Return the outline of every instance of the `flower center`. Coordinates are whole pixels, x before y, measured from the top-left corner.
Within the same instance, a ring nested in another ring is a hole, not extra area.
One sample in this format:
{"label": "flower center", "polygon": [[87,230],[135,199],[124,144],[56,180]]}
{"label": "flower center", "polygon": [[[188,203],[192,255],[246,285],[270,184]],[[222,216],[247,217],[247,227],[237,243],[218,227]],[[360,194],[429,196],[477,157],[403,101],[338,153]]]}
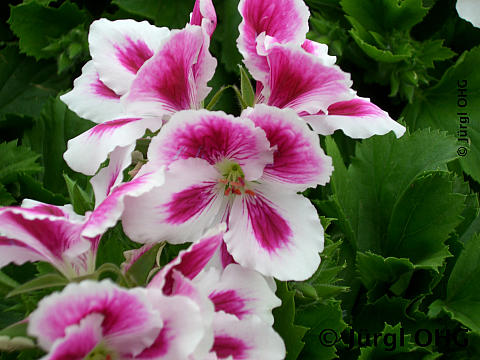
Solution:
{"label": "flower center", "polygon": [[217,164],[217,168],[222,175],[222,177],[219,181],[225,188],[224,193],[227,197],[231,194],[239,195],[246,194],[254,196],[255,194],[252,190],[247,188],[248,186],[245,181],[245,177],[243,172],[240,166],[235,162],[228,160],[224,160]]}
{"label": "flower center", "polygon": [[94,348],[84,359],[85,360],[113,360],[117,359],[117,358],[116,354],[108,349],[101,343]]}

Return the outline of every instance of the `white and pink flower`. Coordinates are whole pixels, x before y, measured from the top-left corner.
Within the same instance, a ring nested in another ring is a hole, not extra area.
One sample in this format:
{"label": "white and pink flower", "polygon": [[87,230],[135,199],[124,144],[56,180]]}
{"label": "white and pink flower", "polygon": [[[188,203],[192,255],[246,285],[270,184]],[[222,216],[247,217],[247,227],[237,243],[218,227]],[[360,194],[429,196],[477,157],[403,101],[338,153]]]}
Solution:
{"label": "white and pink flower", "polygon": [[197,111],[185,111],[176,113],[152,141],[148,153],[149,162],[142,171],[166,166],[165,184],[135,199],[128,199],[122,222],[127,235],[137,242],[154,242],[165,240],[176,244],[190,241],[194,234],[202,232],[211,225],[226,221],[229,230],[225,236],[226,248],[236,262],[246,267],[283,280],[291,279],[300,280],[308,278],[318,266],[320,259],[318,254],[323,248],[323,231],[316,210],[307,199],[296,193],[309,187],[328,182],[332,170],[331,161],[319,146],[318,138],[296,114],[293,110],[287,109],[282,110],[264,105],[259,105],[253,109],[247,109],[239,119],[221,112]]}

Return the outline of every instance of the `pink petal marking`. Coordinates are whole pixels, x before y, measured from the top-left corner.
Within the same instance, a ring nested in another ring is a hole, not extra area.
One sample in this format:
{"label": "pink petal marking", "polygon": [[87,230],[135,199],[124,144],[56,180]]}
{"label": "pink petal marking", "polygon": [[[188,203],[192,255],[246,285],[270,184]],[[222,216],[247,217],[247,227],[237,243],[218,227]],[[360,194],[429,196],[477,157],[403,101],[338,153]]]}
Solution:
{"label": "pink petal marking", "polygon": [[140,22],[128,19],[112,21],[105,19],[101,19],[93,22],[91,26],[88,38],[91,55],[100,79],[105,85],[119,95],[124,95],[128,90],[138,71],[149,58],[158,50],[162,43],[168,36],[170,32],[167,28],[160,28],[153,26],[146,21]]}
{"label": "pink petal marking", "polygon": [[129,36],[125,36],[126,43],[122,45],[114,45],[116,51],[116,55],[119,60],[126,69],[134,74],[136,74],[142,65],[150,58],[155,54],[153,52],[143,40],[139,40],[133,41]]}
{"label": "pink petal marking", "polygon": [[109,121],[99,124],[91,129],[87,132],[89,137],[98,137],[113,133],[116,129],[128,124],[142,120],[141,118],[127,118],[123,119],[119,119]]}
{"label": "pink petal marking", "polygon": [[180,112],[174,115],[164,127],[158,136],[153,139],[149,148],[148,157],[155,166],[168,165],[179,159],[196,158],[201,158],[213,165],[225,159],[234,161],[240,165],[247,180],[255,179],[261,176],[265,165],[272,162],[272,152],[263,130],[256,128],[252,122],[245,119],[239,119],[220,111],[212,112],[205,110],[192,110]]}
{"label": "pink petal marking", "polygon": [[247,359],[246,355],[247,355],[248,346],[240,339],[232,337],[225,335],[219,335],[214,337],[214,344],[211,351],[215,352],[220,359],[224,359],[230,356],[232,356],[234,360],[241,359]]}
{"label": "pink petal marking", "polygon": [[221,311],[234,315],[241,319],[242,318],[251,312],[244,308],[246,300],[240,296],[233,290],[224,290],[222,291],[215,291],[210,294],[209,297],[214,304],[216,312]]}
{"label": "pink petal marking", "polygon": [[277,42],[284,43],[290,42],[300,45],[305,39],[306,34],[308,30],[308,19],[310,14],[306,5],[300,0],[281,0],[277,1],[263,0],[241,0],[238,7],[239,11],[243,18],[239,28],[239,36],[237,43],[240,53],[243,55],[245,64],[254,78],[260,81],[265,81],[269,71],[269,67],[265,57],[257,55],[257,37],[263,33],[267,36],[275,38]]}
{"label": "pink petal marking", "polygon": [[299,113],[303,111],[314,114],[321,110],[325,110],[333,103],[353,98],[353,92],[350,87],[352,83],[349,74],[343,72],[338,67],[327,64],[321,59],[304,51],[301,47],[296,47],[290,44],[281,46],[277,44],[271,48],[267,57],[270,67],[269,79],[263,92],[267,100],[268,105],[275,106],[280,108],[291,107]]}
{"label": "pink petal marking", "polygon": [[113,90],[100,80],[93,61],[89,61],[83,66],[81,76],[75,79],[73,90],[59,97],[69,108],[80,116],[98,123],[125,116],[125,113],[122,105],[120,102],[120,96]]}
{"label": "pink petal marking", "polygon": [[243,203],[248,214],[248,218],[253,230],[256,239],[262,248],[269,252],[275,252],[289,244],[293,233],[290,226],[286,220],[280,215],[271,202],[259,193],[254,197],[249,196],[243,199]]}
{"label": "pink petal marking", "polygon": [[253,121],[256,125],[264,130],[272,147],[276,147],[273,164],[266,165],[263,176],[271,180],[292,185],[298,185],[298,190],[302,191],[308,187],[315,187],[319,184],[324,186],[328,181],[333,170],[331,158],[326,156],[320,146],[318,136],[309,130],[305,122],[292,109],[279,109],[260,104],[251,109],[245,110],[241,115]]}
{"label": "pink petal marking", "polygon": [[161,206],[163,208],[167,211],[168,217],[164,220],[170,224],[180,224],[186,222],[202,213],[212,202],[217,197],[217,191],[214,189],[218,183],[212,182],[204,182],[203,184],[194,186],[173,194],[171,200],[167,203]]}
{"label": "pink petal marking", "polygon": [[192,68],[197,61],[205,40],[204,36],[200,27],[191,25],[187,25],[185,29],[172,31],[170,36],[166,39],[156,54],[141,68],[132,84],[130,89],[125,98],[125,104],[128,109],[146,115],[158,116],[194,107],[204,99],[197,97],[197,86]]}

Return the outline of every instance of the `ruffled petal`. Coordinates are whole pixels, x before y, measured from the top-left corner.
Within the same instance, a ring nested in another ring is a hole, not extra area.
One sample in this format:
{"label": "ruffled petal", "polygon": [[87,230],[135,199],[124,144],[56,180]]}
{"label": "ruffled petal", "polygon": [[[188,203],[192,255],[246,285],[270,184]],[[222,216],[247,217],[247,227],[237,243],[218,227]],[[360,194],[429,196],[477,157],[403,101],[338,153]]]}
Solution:
{"label": "ruffled petal", "polygon": [[392,119],[391,119],[387,112],[384,111],[370,101],[369,99],[358,97],[352,100],[334,103],[328,107],[327,114],[309,115],[303,117],[312,127],[318,133],[324,135],[332,134],[336,130],[341,129],[348,137],[364,139],[375,135],[383,135],[391,131],[394,132],[397,138],[401,137],[407,129]]}
{"label": "ruffled petal", "polygon": [[206,265],[211,259],[223,241],[223,236],[225,232],[226,228],[225,224],[220,224],[211,229],[201,238],[187,249],[179,252],[178,256],[160,270],[150,282],[149,287],[156,287],[161,288],[164,293],[168,295],[172,294],[174,286],[173,275],[176,270],[188,279],[192,280],[204,269]]}
{"label": "ruffled petal", "polygon": [[[215,168],[202,159],[191,159],[181,159],[171,164],[165,175],[165,182],[163,186],[152,190],[137,198],[127,198],[125,202],[125,211],[122,217],[122,224],[126,234],[133,240],[142,243],[163,241],[163,240],[173,243],[191,242],[206,230],[215,220],[225,206],[222,192],[218,183],[220,176]],[[147,163],[142,169],[148,170],[151,164]]]}
{"label": "ruffled petal", "polygon": [[214,334],[215,332],[214,344],[211,351],[215,353],[219,359],[225,359],[231,356],[235,359],[245,359],[252,360],[256,359],[269,360],[280,360],[285,358],[286,352],[285,346],[282,339],[272,328],[257,317],[253,316],[244,320],[240,320],[232,315],[221,312],[214,315]]}
{"label": "ruffled petal", "polygon": [[236,199],[232,207],[229,218],[229,231],[223,236],[229,252],[238,263],[247,268],[256,270],[266,276],[272,276],[280,280],[295,280],[300,281],[309,278],[317,269],[320,262],[319,252],[323,251],[323,230],[315,208],[307,199],[293,191],[285,191],[284,187],[269,183],[261,183],[252,188],[256,195],[245,195]]}
{"label": "ruffled petal", "polygon": [[8,207],[0,208],[0,268],[12,262],[19,265],[27,261],[37,261],[41,260],[49,262],[68,276],[73,276],[69,262],[89,250],[91,245],[89,241],[81,237],[81,231],[84,225],[85,219],[73,212],[73,208],[69,204],[61,207],[26,200],[24,203],[25,207]]}
{"label": "ruffled petal", "polygon": [[74,89],[59,98],[73,111],[81,117],[98,123],[126,116],[123,106],[120,101],[120,95],[117,94],[100,80],[98,74],[92,61],[88,61],[83,67],[81,76],[74,80]]}
{"label": "ruffled petal", "polygon": [[217,22],[217,18],[214,6],[211,0],[196,0],[193,11],[191,14],[190,23],[192,25],[197,25],[201,26],[206,31],[207,35],[211,37],[216,28]]}
{"label": "ruffled petal", "polygon": [[149,290],[149,300],[152,302],[162,318],[163,326],[153,344],[136,356],[135,359],[140,360],[159,359],[170,360],[187,359],[195,350],[204,336],[206,331],[211,329],[205,328],[200,309],[193,301],[183,296],[164,297],[160,290]]}
{"label": "ruffled petal", "polygon": [[161,45],[163,40],[167,38],[170,32],[167,28],[160,28],[150,25],[147,21],[139,22],[132,20],[120,20],[112,21],[105,19],[101,19],[92,23],[88,37],[91,55],[101,81],[120,95],[125,94],[129,88],[138,71],[147,60],[152,57]]}
{"label": "ruffled petal", "polygon": [[263,277],[258,272],[244,268],[237,264],[230,264],[222,271],[213,267],[201,273],[195,278],[194,282],[200,291],[207,293],[210,299],[214,304],[216,312],[222,311],[226,313],[234,315],[241,320],[253,315],[260,317],[268,325],[273,325],[274,319],[272,313],[272,309],[281,305],[281,301],[276,296]]}
{"label": "ruffled petal", "polygon": [[237,45],[240,52],[244,58],[244,62],[252,75],[256,80],[265,81],[269,70],[269,66],[265,57],[257,54],[257,37],[261,34],[274,38],[276,42],[283,43],[292,43],[301,45],[305,39],[306,34],[308,30],[308,19],[310,14],[306,5],[300,0],[282,0],[278,1],[262,0],[241,0],[238,7],[240,13],[243,19],[239,27],[239,36],[237,40]]}
{"label": "ruffled petal", "polygon": [[69,326],[65,331],[65,337],[55,341],[48,355],[41,359],[46,360],[82,360],[101,342],[103,337],[101,324],[104,318],[101,314],[91,314],[81,320],[79,324]]}
{"label": "ruffled petal", "polygon": [[[216,60],[208,53],[208,43],[205,47],[205,40],[207,39],[200,26],[188,25],[183,30],[173,30],[170,35],[163,43],[158,52],[141,68],[131,86],[130,90],[122,100],[128,110],[146,116],[160,116],[178,111],[197,107],[206,95],[207,89],[206,84],[213,75],[216,64]],[[200,61],[203,66],[194,67]]]}
{"label": "ruffled petal", "polygon": [[241,116],[248,118],[254,122],[256,126],[264,130],[272,147],[276,147],[273,163],[265,166],[263,178],[296,187],[298,191],[319,185],[325,185],[328,181],[333,170],[331,158],[325,155],[320,146],[318,136],[309,130],[305,122],[292,109],[280,109],[260,104],[244,111]]}
{"label": "ruffled petal", "polygon": [[114,150],[117,146],[127,146],[135,143],[138,138],[142,137],[147,129],[154,131],[158,130],[162,125],[162,121],[157,118],[150,118],[146,119],[138,118],[127,118],[123,119],[118,119],[99,124],[78,136],[68,141],[68,146],[67,150],[64,154],[64,158],[67,163],[73,170],[89,175],[93,175],[97,171],[99,166],[107,159],[108,154]]}
{"label": "ruffled petal", "polygon": [[191,110],[176,113],[152,141],[148,153],[149,161],[155,166],[168,165],[179,159],[196,158],[201,158],[213,165],[225,159],[234,161],[240,165],[247,180],[256,179],[260,177],[265,166],[273,161],[272,151],[263,130],[256,128],[252,122],[245,119],[239,119],[220,111],[214,112],[203,110]]}
{"label": "ruffled petal", "polygon": [[164,174],[163,169],[158,169],[157,171],[145,173],[128,182],[117,186],[101,204],[97,206],[90,216],[82,232],[83,236],[92,238],[104,233],[109,228],[115,225],[122,215],[125,209],[126,199],[135,199],[152,190],[163,185],[164,179]]}
{"label": "ruffled petal", "polygon": [[29,317],[28,333],[36,337],[39,344],[43,349],[50,349],[56,340],[64,338],[69,327],[81,324],[82,320],[92,314],[102,315],[101,329],[107,345],[120,353],[136,355],[152,344],[158,335],[162,322],[158,312],[154,310],[146,295],[146,289],[124,289],[117,286],[108,280],[97,282],[86,280],[79,283],[71,283],[60,293],[55,293],[41,300],[37,308]]}
{"label": "ruffled petal", "polygon": [[337,66],[330,64],[330,60],[321,58],[307,52],[299,46],[291,44],[274,44],[269,50],[267,58],[270,68],[269,76],[262,93],[267,100],[267,104],[273,106],[281,108],[290,107],[300,113],[304,111],[310,114],[317,114],[320,110],[326,111],[329,106],[336,102],[353,99],[354,93],[350,88],[352,84],[349,74],[345,73]]}
{"label": "ruffled petal", "polygon": [[313,41],[307,39],[303,42],[302,47],[305,51],[313,55],[322,60],[322,63],[326,65],[334,65],[336,61],[336,57],[328,55],[328,46],[325,44],[320,43]]}

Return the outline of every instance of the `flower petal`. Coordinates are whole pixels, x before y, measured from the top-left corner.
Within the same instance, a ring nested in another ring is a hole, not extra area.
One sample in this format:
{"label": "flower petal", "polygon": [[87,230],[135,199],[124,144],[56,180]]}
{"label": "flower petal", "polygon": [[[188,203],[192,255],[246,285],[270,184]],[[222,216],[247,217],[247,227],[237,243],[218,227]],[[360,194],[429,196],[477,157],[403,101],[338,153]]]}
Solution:
{"label": "flower petal", "polygon": [[150,118],[146,119],[138,118],[126,118],[109,121],[99,124],[78,136],[68,141],[68,149],[64,154],[64,158],[68,165],[74,170],[89,175],[95,174],[102,162],[106,160],[109,153],[113,151],[118,146],[127,146],[135,143],[138,138],[142,137],[147,129],[154,131],[158,130],[162,125],[162,121],[157,118]]}
{"label": "flower petal", "polygon": [[103,315],[104,319],[101,325],[104,338],[108,341],[108,345],[120,353],[136,355],[152,344],[158,335],[162,322],[159,315],[148,301],[146,291],[142,289],[123,289],[114,284],[109,280],[105,280],[100,283],[88,280],[78,283],[71,283],[60,293],[55,293],[41,300],[37,308],[30,316],[29,320],[28,333],[36,337],[38,342],[43,349],[50,349],[56,340],[65,337],[68,328],[73,325],[78,325],[88,316],[92,314]]}
{"label": "flower petal", "polygon": [[[182,159],[172,163],[165,175],[165,184],[160,188],[156,188],[137,198],[127,198],[125,202],[125,211],[122,217],[122,223],[126,234],[133,240],[141,243],[161,241],[165,240],[172,243],[182,243],[192,241],[215,221],[217,216],[222,214],[221,210],[226,207],[223,203],[223,196],[217,196],[222,192],[218,184],[219,174],[215,168],[202,159]],[[148,162],[142,169],[151,167]]]}
{"label": "flower petal", "polygon": [[308,30],[308,19],[310,14],[306,5],[300,0],[279,0],[275,1],[265,0],[241,0],[238,6],[239,11],[243,19],[239,27],[239,36],[237,40],[237,45],[240,52],[244,58],[244,62],[252,75],[256,80],[265,81],[269,70],[269,66],[264,56],[257,55],[257,37],[264,32],[266,36],[274,37],[278,43],[286,43],[288,42],[300,45],[305,39],[306,34]]}
{"label": "flower petal", "polygon": [[[187,25],[185,29],[172,31],[169,37],[165,40],[156,54],[141,68],[131,86],[130,90],[122,100],[129,111],[147,116],[158,116],[196,107],[206,95],[206,83],[213,75],[216,64],[216,60],[210,55],[205,47],[205,42],[207,38],[199,26]],[[198,63],[199,59],[204,67],[196,68],[194,73],[194,65]]]}
{"label": "flower petal", "polygon": [[324,135],[332,134],[335,130],[340,129],[349,137],[362,139],[375,135],[384,135],[392,130],[398,138],[402,136],[406,130],[404,126],[391,119],[388,113],[379,108],[368,99],[358,97],[352,100],[334,103],[328,107],[328,115],[321,114],[319,115],[307,115],[303,117],[312,127],[318,133]]}
{"label": "flower petal", "polygon": [[211,0],[196,0],[193,11],[191,14],[190,25],[198,25],[205,29],[206,33],[211,37],[211,36],[215,30],[217,23],[217,18],[214,6]]}
{"label": "flower petal", "polygon": [[129,88],[138,71],[142,66],[158,49],[165,38],[169,35],[170,31],[166,28],[160,28],[150,25],[147,21],[139,22],[132,20],[120,20],[112,21],[105,19],[101,19],[92,23],[88,37],[91,55],[101,81],[120,95],[125,94]]}
{"label": "flower petal", "polygon": [[324,186],[328,181],[333,170],[331,157],[326,156],[320,146],[318,136],[309,130],[305,122],[292,109],[280,109],[260,104],[243,111],[242,116],[250,119],[265,132],[272,148],[276,146],[273,163],[265,166],[263,177],[272,181],[295,186],[300,192],[309,187],[315,187],[319,184]]}
{"label": "flower petal", "polygon": [[295,280],[300,281],[309,278],[316,270],[320,262],[319,254],[323,249],[323,229],[319,220],[316,210],[308,199],[273,183],[261,183],[252,188],[256,195],[246,195],[236,199],[232,207],[229,219],[229,230],[224,237],[229,252],[239,264],[247,268],[256,270],[266,276],[272,276],[280,280]]}
{"label": "flower petal", "polygon": [[30,201],[25,201],[26,207],[8,207],[0,208],[0,268],[11,262],[19,265],[27,261],[37,261],[41,260],[49,262],[67,275],[73,275],[68,272],[68,266],[65,261],[72,259],[87,251],[91,246],[90,242],[80,236],[85,221],[83,217],[76,215],[70,205],[61,207]]}
{"label": "flower petal", "polygon": [[163,324],[162,328],[154,343],[139,354],[134,358],[139,360],[156,359],[172,360],[187,359],[195,350],[204,336],[207,330],[203,321],[200,309],[193,301],[183,296],[166,297],[158,290],[149,289],[149,300],[154,304],[155,308],[160,314]]}
{"label": "flower petal", "polygon": [[264,85],[263,94],[267,100],[267,104],[281,108],[288,107],[292,108],[299,113],[304,111],[310,114],[315,114],[321,110],[326,111],[329,105],[339,101],[349,100],[353,98],[354,92],[349,88],[352,84],[349,74],[345,73],[337,66],[331,65],[329,60],[320,58],[307,52],[299,46],[274,44],[268,53],[267,57],[270,68],[269,78]]}
{"label": "flower petal", "polygon": [[65,337],[56,340],[47,356],[41,359],[48,360],[82,360],[101,342],[103,337],[101,324],[104,318],[101,314],[91,314],[81,320],[79,324],[70,326],[65,331]]}
{"label": "flower petal", "polygon": [[135,178],[129,182],[117,186],[101,204],[97,206],[90,216],[82,232],[82,236],[92,238],[104,233],[109,228],[114,226],[121,217],[126,205],[126,199],[133,199],[137,198],[153,189],[162,185],[164,181],[164,174],[163,169],[156,170],[158,171],[146,173]]}
{"label": "flower petal", "polygon": [[92,61],[88,61],[83,67],[81,76],[75,79],[73,90],[59,97],[70,109],[83,118],[99,123],[121,117],[125,116],[124,108],[120,101],[120,95],[117,94],[100,80],[98,74]]}
{"label": "flower petal", "polygon": [[303,42],[302,47],[305,51],[316,56],[316,57],[320,58],[325,65],[334,65],[336,61],[336,57],[328,55],[328,46],[325,44],[320,43],[313,41],[307,39]]}
{"label": "flower petal", "polygon": [[212,349],[220,360],[231,356],[235,359],[251,359],[274,360],[284,359],[286,354],[285,346],[282,339],[272,328],[257,317],[253,316],[244,320],[240,320],[233,315],[221,313],[215,313],[214,320],[214,331],[215,335],[214,342]]}
{"label": "flower petal", "polygon": [[256,179],[260,177],[266,164],[271,163],[273,158],[269,143],[263,130],[256,128],[252,122],[245,119],[235,118],[220,111],[214,112],[203,110],[191,110],[176,113],[152,141],[148,153],[149,161],[155,166],[169,165],[178,159],[201,158],[213,165],[225,159],[233,160],[241,166],[247,180]]}
{"label": "flower petal", "polygon": [[174,286],[173,276],[175,271],[179,272],[188,279],[192,280],[202,271],[213,256],[223,241],[223,236],[225,232],[226,228],[225,224],[220,224],[211,229],[201,238],[187,249],[179,252],[178,256],[160,270],[150,282],[149,287],[160,287],[165,294],[170,295]]}
{"label": "flower petal", "polygon": [[214,305],[216,312],[221,311],[234,315],[240,319],[244,319],[250,316],[255,315],[262,319],[268,325],[273,325],[274,319],[272,313],[272,309],[281,305],[281,301],[276,296],[263,277],[258,272],[244,268],[237,264],[231,264],[222,271],[213,267],[201,273],[195,278],[194,282],[200,291],[207,294]]}

